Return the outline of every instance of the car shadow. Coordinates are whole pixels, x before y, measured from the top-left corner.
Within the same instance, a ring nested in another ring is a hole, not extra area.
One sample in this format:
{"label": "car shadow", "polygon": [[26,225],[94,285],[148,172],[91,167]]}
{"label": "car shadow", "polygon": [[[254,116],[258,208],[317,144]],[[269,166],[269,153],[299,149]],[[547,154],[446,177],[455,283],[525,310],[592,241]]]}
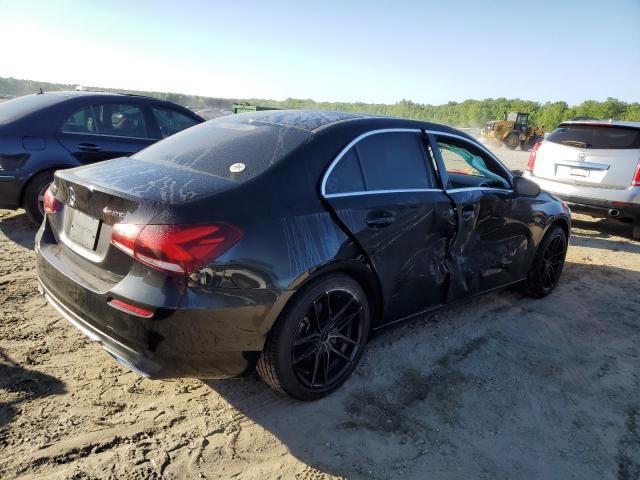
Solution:
{"label": "car shadow", "polygon": [[[634,301],[634,285],[640,284],[640,272],[618,267],[568,262],[557,290],[545,299],[530,299],[513,288],[485,295],[465,304],[453,305],[410,323],[405,323],[373,337],[362,364],[346,384],[326,398],[313,402],[296,402],[276,392],[260,381],[256,374],[237,380],[204,382],[246,418],[236,435],[245,436],[242,444],[264,456],[267,445],[262,432],[266,430],[301,462],[323,473],[346,478],[425,478],[430,475],[436,478],[455,469],[461,478],[472,478],[480,467],[488,478],[503,478],[505,472],[517,472],[531,448],[546,465],[527,462],[528,478],[551,478],[554,472],[571,476],[571,468],[578,468],[585,479],[595,475],[601,465],[613,465],[618,461],[607,454],[621,449],[619,439],[624,437],[625,409],[635,408],[633,371],[640,367],[640,348],[635,339],[640,332],[640,304]],[[581,445],[574,442],[576,422],[615,425],[605,439],[585,433]],[[610,297],[617,293],[626,303],[614,312]],[[583,449],[597,453],[592,463],[584,461]],[[560,424],[554,419],[569,419]]]}
{"label": "car shadow", "polygon": [[604,219],[579,216],[581,217],[572,219],[572,228],[571,245],[582,247],[603,249],[615,252],[624,252],[640,254],[640,242],[632,241],[632,227],[630,223],[626,223],[612,219]]}
{"label": "car shadow", "polygon": [[13,212],[0,210],[0,231],[10,240],[24,248],[34,250],[35,238],[37,228],[29,219],[24,211]]}
{"label": "car shadow", "polygon": [[0,348],[0,390],[6,393],[2,396],[10,400],[0,402],[0,429],[12,422],[18,414],[20,404],[27,401],[51,395],[58,395],[66,392],[65,385],[61,380],[47,374],[33,370],[29,370],[22,367],[9,358],[4,351]]}

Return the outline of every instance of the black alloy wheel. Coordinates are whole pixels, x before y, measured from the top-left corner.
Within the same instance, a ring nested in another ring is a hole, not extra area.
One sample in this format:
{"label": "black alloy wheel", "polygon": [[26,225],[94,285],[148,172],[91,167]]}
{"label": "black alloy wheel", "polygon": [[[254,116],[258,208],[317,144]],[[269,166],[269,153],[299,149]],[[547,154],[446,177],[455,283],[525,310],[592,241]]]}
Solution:
{"label": "black alloy wheel", "polygon": [[350,370],[362,347],[363,329],[363,308],[358,297],[346,290],[329,290],[314,300],[301,320],[292,344],[292,365],[298,379],[304,386],[312,390],[322,390],[329,389],[335,384],[344,382],[344,374]]}
{"label": "black alloy wheel", "polygon": [[42,222],[44,217],[44,195],[47,189],[53,180],[53,171],[45,171],[35,176],[25,188],[23,206],[28,216],[32,223],[39,226]]}
{"label": "black alloy wheel", "polygon": [[351,374],[357,365],[365,348],[369,327],[369,309],[365,294],[357,282],[344,274],[333,274],[317,281],[295,299],[293,304],[277,322],[268,338],[258,364],[258,372],[265,381],[277,390],[302,400],[312,400],[324,396],[338,388]]}
{"label": "black alloy wheel", "polygon": [[567,249],[567,236],[562,228],[558,226],[553,226],[547,233],[539,246],[535,256],[525,284],[525,290],[529,295],[539,298],[546,296],[557,286],[561,275],[565,260]]}

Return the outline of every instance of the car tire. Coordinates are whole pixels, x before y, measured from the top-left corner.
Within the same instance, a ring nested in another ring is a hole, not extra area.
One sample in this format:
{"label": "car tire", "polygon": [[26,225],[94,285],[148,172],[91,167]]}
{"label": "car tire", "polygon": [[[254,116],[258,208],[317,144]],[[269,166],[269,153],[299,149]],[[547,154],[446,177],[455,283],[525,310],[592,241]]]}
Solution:
{"label": "car tire", "polygon": [[558,226],[552,226],[546,234],[537,250],[526,280],[524,287],[525,293],[535,298],[541,298],[550,294],[555,288],[560,278],[565,260],[567,248],[567,236],[564,230]]}
{"label": "car tire", "polygon": [[504,143],[506,147],[512,150],[515,150],[520,144],[519,140],[517,135],[511,133],[505,138]]}
{"label": "car tire", "polygon": [[30,180],[25,189],[23,200],[23,207],[25,210],[29,219],[35,224],[39,226],[42,223],[44,215],[43,204],[43,197],[46,190],[52,182],[54,177],[54,171],[46,171],[37,174]]}
{"label": "car tire", "polygon": [[308,401],[321,398],[332,392],[345,382],[355,369],[365,349],[370,326],[370,311],[365,292],[355,280],[346,274],[332,273],[314,281],[296,295],[276,322],[268,336],[257,364],[257,370],[262,379],[273,388],[296,399]]}
{"label": "car tire", "polygon": [[640,241],[640,220],[635,220],[633,224],[632,236],[633,240],[635,240]]}

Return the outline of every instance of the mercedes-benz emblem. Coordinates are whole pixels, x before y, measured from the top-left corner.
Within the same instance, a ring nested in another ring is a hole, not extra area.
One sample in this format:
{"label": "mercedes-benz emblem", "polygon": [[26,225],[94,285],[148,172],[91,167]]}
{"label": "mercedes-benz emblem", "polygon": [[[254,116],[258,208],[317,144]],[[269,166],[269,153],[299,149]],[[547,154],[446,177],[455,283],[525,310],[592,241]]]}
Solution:
{"label": "mercedes-benz emblem", "polygon": [[586,159],[586,153],[581,153],[583,152],[579,153],[577,158],[578,158],[579,161],[585,161]]}
{"label": "mercedes-benz emblem", "polygon": [[68,202],[70,207],[74,207],[76,203],[76,195],[74,190],[70,186],[68,193]]}

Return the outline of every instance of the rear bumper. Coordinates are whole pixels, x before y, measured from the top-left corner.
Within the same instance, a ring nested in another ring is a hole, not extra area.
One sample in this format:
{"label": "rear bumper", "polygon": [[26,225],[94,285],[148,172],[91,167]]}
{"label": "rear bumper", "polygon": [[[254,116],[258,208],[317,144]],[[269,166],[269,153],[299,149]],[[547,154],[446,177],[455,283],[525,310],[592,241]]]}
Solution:
{"label": "rear bumper", "polygon": [[96,328],[87,322],[68,308],[62,303],[44,286],[42,282],[38,278],[38,287],[40,292],[45,298],[48,303],[52,306],[68,321],[82,333],[92,341],[100,343],[102,347],[120,363],[136,373],[144,377],[151,377],[158,373],[162,367],[126,345]]}
{"label": "rear bumper", "polygon": [[598,216],[633,219],[640,219],[640,187],[635,187],[624,189],[603,188],[559,182],[538,177],[526,171],[525,176],[538,183],[543,190],[550,192],[568,203],[573,211]]}
{"label": "rear bumper", "polygon": [[640,219],[640,205],[618,202],[597,200],[560,194],[555,194],[560,198],[568,203],[573,212],[584,213],[598,217],[610,217],[622,219],[624,218],[629,219],[636,220]]}
{"label": "rear bumper", "polygon": [[[133,278],[128,285],[123,285],[127,277],[115,287],[105,291],[98,291],[81,284],[76,271],[66,268],[56,255],[56,250],[49,245],[42,244],[40,232],[36,240],[37,270],[41,292],[49,303],[65,318],[90,339],[97,342],[120,363],[139,374],[154,379],[186,377],[220,379],[238,376],[253,368],[264,343],[267,334],[290,293],[263,289],[214,289],[203,291],[188,286],[182,293],[183,300],[177,308],[165,308],[131,297],[135,295],[137,278]],[[106,302],[115,297],[152,308],[156,311],[151,318],[143,318],[113,308]],[[113,293],[122,290],[131,292],[128,297]],[[158,286],[158,298],[164,295]]]}

